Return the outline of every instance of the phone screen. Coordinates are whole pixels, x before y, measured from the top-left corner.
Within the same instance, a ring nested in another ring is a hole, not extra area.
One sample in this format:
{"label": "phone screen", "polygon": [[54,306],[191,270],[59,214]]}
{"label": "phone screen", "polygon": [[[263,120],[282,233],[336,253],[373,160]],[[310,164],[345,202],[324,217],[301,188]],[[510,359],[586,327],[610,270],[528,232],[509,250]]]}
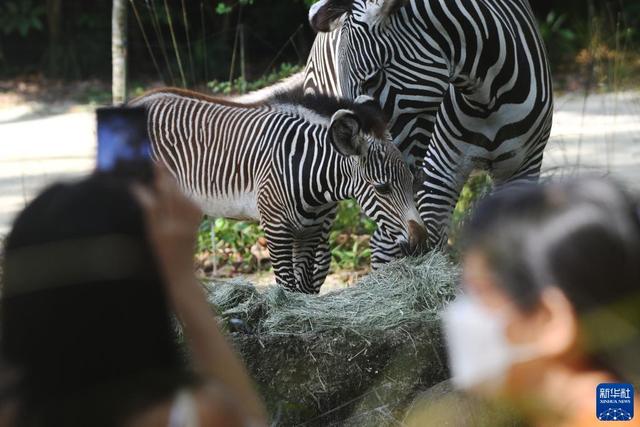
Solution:
{"label": "phone screen", "polygon": [[146,180],[150,178],[152,169],[151,162],[151,147],[148,135],[146,113],[144,108],[127,108],[115,107],[113,108],[101,108],[97,110],[97,133],[98,139],[97,162],[97,171],[105,173],[109,173],[127,178]]}

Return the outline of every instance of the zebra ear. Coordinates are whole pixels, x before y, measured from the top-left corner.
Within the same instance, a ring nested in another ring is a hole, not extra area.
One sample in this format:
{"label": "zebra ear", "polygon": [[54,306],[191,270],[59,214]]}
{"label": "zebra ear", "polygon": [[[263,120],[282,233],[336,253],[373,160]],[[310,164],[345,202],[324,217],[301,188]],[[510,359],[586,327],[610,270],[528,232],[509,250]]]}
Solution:
{"label": "zebra ear", "polygon": [[343,109],[336,112],[332,117],[329,132],[330,141],[341,154],[347,156],[358,156],[363,154],[366,149],[366,144],[362,138],[358,138],[361,128],[360,121],[355,113],[350,110]]}
{"label": "zebra ear", "polygon": [[387,22],[387,21],[393,14],[397,12],[403,7],[409,3],[409,0],[370,0],[366,1],[367,7],[364,18],[370,25],[374,25]]}
{"label": "zebra ear", "polygon": [[352,9],[353,0],[321,0],[312,6],[309,12],[309,21],[312,28],[318,32],[329,32],[337,28],[340,18]]}
{"label": "zebra ear", "polygon": [[423,166],[421,166],[413,171],[414,179],[413,186],[413,190],[414,194],[416,194],[424,189],[424,184],[427,180],[428,176]]}

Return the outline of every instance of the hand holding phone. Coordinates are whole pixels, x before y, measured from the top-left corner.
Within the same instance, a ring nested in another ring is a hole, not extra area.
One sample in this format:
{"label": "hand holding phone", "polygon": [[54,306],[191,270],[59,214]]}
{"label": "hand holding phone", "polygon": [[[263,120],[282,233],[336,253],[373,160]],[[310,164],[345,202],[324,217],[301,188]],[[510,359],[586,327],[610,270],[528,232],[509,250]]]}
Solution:
{"label": "hand holding phone", "polygon": [[153,176],[151,144],[148,136],[146,110],[141,108],[112,107],[114,108],[101,108],[97,110],[97,129],[98,139],[97,162],[97,170],[102,173],[106,173],[126,179],[149,182]]}

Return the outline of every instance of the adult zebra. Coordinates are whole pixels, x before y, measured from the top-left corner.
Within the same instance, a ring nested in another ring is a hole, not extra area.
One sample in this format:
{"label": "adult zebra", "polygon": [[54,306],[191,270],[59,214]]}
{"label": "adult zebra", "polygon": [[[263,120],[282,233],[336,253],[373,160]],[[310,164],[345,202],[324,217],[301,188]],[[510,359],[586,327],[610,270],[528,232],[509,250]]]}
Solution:
{"label": "adult zebra", "polygon": [[276,106],[265,102],[248,105],[177,89],[165,88],[151,92],[130,102],[131,106],[144,106],[147,111],[149,132],[155,159],[164,163],[177,178],[182,188],[201,205],[205,213],[213,216],[260,221],[266,235],[271,259],[277,282],[292,290],[310,293],[318,293],[330,266],[329,230],[335,216],[338,201],[353,197],[383,231],[398,239],[397,243],[412,252],[426,240],[426,233],[413,199],[413,177],[397,148],[392,144],[381,109],[370,97],[363,96],[351,102],[321,95],[303,95],[301,90],[278,94]]}
{"label": "adult zebra", "polygon": [[[490,171],[497,185],[538,179],[544,151],[551,129],[553,105],[552,83],[546,53],[527,0],[321,0],[312,7],[309,17],[312,27],[319,32],[305,69],[304,84],[306,93],[323,93],[354,98],[365,93],[378,99],[389,117],[392,136],[409,164],[420,171],[422,184],[416,194],[418,208],[428,230],[430,246],[434,247],[445,243],[451,215],[463,186],[472,171],[479,168]],[[372,241],[374,248],[374,264],[385,262],[399,255],[398,247],[378,232]]]}

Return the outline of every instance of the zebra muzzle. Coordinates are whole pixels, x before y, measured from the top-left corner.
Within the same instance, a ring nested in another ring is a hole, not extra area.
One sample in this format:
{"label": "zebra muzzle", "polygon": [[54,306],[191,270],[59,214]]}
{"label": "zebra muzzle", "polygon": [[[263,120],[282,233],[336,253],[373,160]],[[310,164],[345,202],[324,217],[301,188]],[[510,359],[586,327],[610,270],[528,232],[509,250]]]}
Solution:
{"label": "zebra muzzle", "polygon": [[410,220],[408,227],[408,240],[399,244],[404,256],[414,256],[423,253],[427,246],[427,231],[425,227],[414,220]]}

